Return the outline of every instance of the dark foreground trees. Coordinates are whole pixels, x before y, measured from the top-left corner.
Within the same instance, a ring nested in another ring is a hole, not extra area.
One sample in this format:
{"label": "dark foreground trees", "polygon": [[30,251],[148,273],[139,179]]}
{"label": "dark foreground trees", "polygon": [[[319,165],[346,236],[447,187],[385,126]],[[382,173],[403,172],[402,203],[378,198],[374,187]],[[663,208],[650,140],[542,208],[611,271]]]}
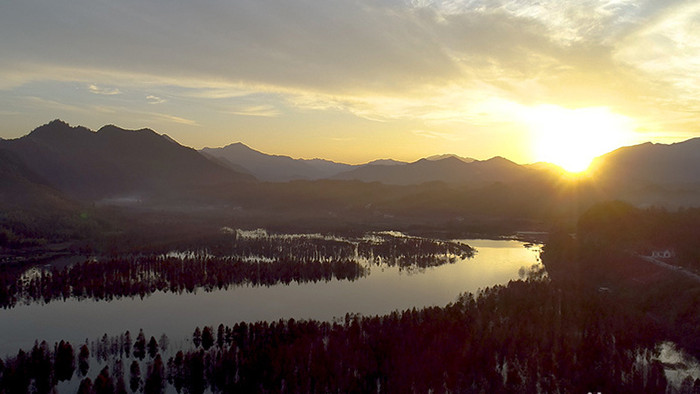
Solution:
{"label": "dark foreground trees", "polygon": [[[642,210],[621,202],[610,202],[596,205],[581,216],[575,237],[567,233],[557,232],[551,234],[541,256],[548,273],[558,285],[571,291],[578,288],[582,291],[605,291],[613,302],[642,314],[664,332],[664,336],[694,356],[700,358],[700,280],[685,269],[698,270],[700,259],[700,209],[690,209],[671,212],[654,208]],[[669,248],[675,251],[674,257],[666,260],[666,265],[656,264],[639,255],[650,255],[653,249]]]}
{"label": "dark foreground trees", "polygon": [[[293,320],[197,328],[193,348],[180,350],[173,355],[162,354],[164,350],[154,346],[155,359],[119,361],[129,366],[129,385],[132,390],[159,392],[168,384],[179,392],[202,393],[208,390],[215,392],[401,392],[664,392],[667,384],[660,364],[655,358],[655,345],[664,338],[646,319],[609,301],[607,294],[597,292],[583,293],[561,289],[548,281],[518,281],[464,296],[448,306],[408,310],[383,316],[362,317],[349,315],[335,322],[302,321]],[[30,356],[21,351],[16,357],[6,359],[0,378],[0,392],[39,384],[38,369],[30,367]],[[119,375],[103,369],[89,381],[93,389],[109,386],[109,380]],[[48,371],[49,387],[55,383],[56,369]],[[37,358],[59,356],[37,350]],[[117,347],[110,357],[121,360]]]}

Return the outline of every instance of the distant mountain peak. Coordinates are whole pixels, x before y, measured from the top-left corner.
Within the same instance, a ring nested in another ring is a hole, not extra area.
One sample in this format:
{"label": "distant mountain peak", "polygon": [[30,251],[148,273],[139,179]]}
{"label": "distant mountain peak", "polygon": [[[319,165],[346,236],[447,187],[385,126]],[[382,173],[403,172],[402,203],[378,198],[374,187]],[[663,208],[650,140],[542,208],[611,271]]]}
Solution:
{"label": "distant mountain peak", "polygon": [[106,125],[100,128],[96,133],[117,134],[124,134],[128,133],[135,134],[139,133],[142,134],[149,134],[160,135],[153,130],[148,128],[136,129],[133,130],[129,129],[125,129],[115,125]]}
{"label": "distant mountain peak", "polygon": [[379,165],[388,166],[403,165],[408,164],[407,162],[399,161],[392,159],[379,159],[368,162],[364,165]]}
{"label": "distant mountain peak", "polygon": [[122,128],[117,126],[113,124],[109,124],[102,126],[98,131],[98,132],[103,131],[123,130]]}
{"label": "distant mountain peak", "polygon": [[[253,149],[243,143],[239,141],[240,142],[235,142],[227,145],[222,148],[226,149],[224,148],[237,147],[243,147],[251,149]],[[213,147],[212,149],[214,149]]]}
{"label": "distant mountain peak", "polygon": [[221,151],[239,151],[249,153],[257,153],[264,154],[256,150],[241,142],[235,142],[218,148],[206,147],[201,150],[204,151],[210,152]]}
{"label": "distant mountain peak", "polygon": [[34,130],[29,134],[14,140],[3,141],[0,148],[10,151],[26,164],[28,168],[57,189],[77,198],[96,199],[127,193],[162,193],[166,191],[178,190],[252,180],[251,176],[227,168],[204,157],[193,149],[172,143],[171,139],[162,136],[151,129],[127,130],[114,125],[103,126],[96,132],[80,126],[72,127],[63,121],[55,120]]}
{"label": "distant mountain peak", "polygon": [[31,131],[27,136],[31,138],[54,138],[69,134],[94,134],[92,131],[82,126],[77,126],[73,127],[64,121],[56,119],[48,123],[40,126]]}
{"label": "distant mountain peak", "polygon": [[470,162],[465,162],[460,158],[453,155],[444,155],[444,157],[432,159],[428,158],[422,158],[410,164],[421,164],[421,165],[434,167],[437,166],[457,166],[461,167],[462,165],[472,163]]}
{"label": "distant mountain peak", "polygon": [[281,155],[271,155],[256,150],[240,142],[236,142],[220,148],[204,148],[200,151],[208,156],[217,158],[243,169],[252,174],[257,178],[264,181],[281,182],[300,179],[320,179],[329,177],[354,167],[353,166],[322,159],[295,159],[289,156]]}
{"label": "distant mountain peak", "polygon": [[441,154],[439,155],[435,155],[424,158],[429,161],[435,161],[442,160],[448,158],[455,158],[466,163],[469,163],[475,161],[475,159],[467,157],[463,157],[455,154]]}
{"label": "distant mountain peak", "polygon": [[426,159],[428,161],[442,162],[449,163],[469,163],[471,162],[466,162],[459,157],[453,155],[449,155],[441,159],[434,160]]}
{"label": "distant mountain peak", "polygon": [[515,165],[517,166],[518,164],[508,159],[501,156],[495,156],[489,159],[481,161],[487,163],[494,163],[511,165]]}
{"label": "distant mountain peak", "polygon": [[66,122],[62,120],[57,118],[47,123],[46,125],[51,126],[63,126],[70,127],[70,125]]}
{"label": "distant mountain peak", "polygon": [[415,185],[433,182],[443,182],[449,184],[489,184],[495,182],[506,182],[522,180],[531,175],[531,170],[501,157],[495,157],[488,160],[466,162],[455,155],[448,154],[441,157],[436,157],[432,160],[425,158],[400,166],[361,166],[355,169],[336,175],[335,179],[357,180],[365,182],[378,182],[397,185]]}

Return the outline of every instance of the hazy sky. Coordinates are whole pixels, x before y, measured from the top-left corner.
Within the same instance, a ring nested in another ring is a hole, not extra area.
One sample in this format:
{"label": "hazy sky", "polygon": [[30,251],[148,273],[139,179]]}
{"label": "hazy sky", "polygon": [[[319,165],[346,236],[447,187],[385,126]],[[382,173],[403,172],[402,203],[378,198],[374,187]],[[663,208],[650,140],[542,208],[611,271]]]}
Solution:
{"label": "hazy sky", "polygon": [[547,155],[567,143],[599,150],[644,141],[673,142],[700,135],[700,1],[556,0],[423,1],[419,0],[68,0],[8,0],[0,4],[0,138],[15,138],[55,118],[96,129],[107,123],[129,128],[149,127],[192,147],[219,146],[241,141],[263,152],[358,162],[384,157],[408,160],[439,153],[453,153],[483,159],[499,154],[521,163],[554,158]]}

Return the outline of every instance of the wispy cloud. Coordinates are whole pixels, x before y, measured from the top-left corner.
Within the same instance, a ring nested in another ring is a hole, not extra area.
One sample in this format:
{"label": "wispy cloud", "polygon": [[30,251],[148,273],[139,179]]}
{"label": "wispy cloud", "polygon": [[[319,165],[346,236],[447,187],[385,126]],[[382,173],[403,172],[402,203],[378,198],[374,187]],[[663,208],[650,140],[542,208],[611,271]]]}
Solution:
{"label": "wispy cloud", "polygon": [[440,132],[428,130],[412,130],[413,134],[423,137],[433,139],[441,139],[451,141],[460,141],[466,139],[462,136],[459,136],[449,133]]}
{"label": "wispy cloud", "polygon": [[85,107],[65,103],[54,100],[46,99],[41,97],[33,96],[27,96],[22,98],[22,101],[26,103],[30,106],[36,109],[41,108],[55,111],[66,112],[71,112],[86,113],[90,111]]}
{"label": "wispy cloud", "polygon": [[[119,7],[127,16],[149,14],[149,18],[114,18],[112,6],[87,0],[77,0],[39,10],[26,2],[17,2],[5,7],[0,21],[1,51],[12,55],[0,62],[0,68],[10,71],[43,64],[57,68],[75,68],[133,75],[145,82],[170,78],[177,86],[179,79],[206,81],[209,85],[234,84],[278,91],[292,89],[348,95],[376,94],[392,91],[404,93],[420,88],[429,89],[458,81],[497,80],[510,76],[532,80],[555,69],[559,72],[616,72],[612,69],[583,69],[572,60],[578,54],[599,50],[601,60],[630,30],[659,13],[658,5],[627,0],[562,1],[558,0],[525,1],[521,0],[419,1],[378,0],[290,2],[286,0],[257,1],[247,0],[226,3],[208,2],[169,7],[162,1],[145,3],[135,0],[124,0]],[[211,88],[197,93],[214,97],[228,97],[241,94],[235,90]],[[52,38],[71,37],[75,35],[89,36],[90,40],[71,41],[71,47],[49,44]],[[118,89],[103,88],[95,83],[89,88],[97,94],[118,94]],[[202,42],[183,50],[181,42]],[[76,16],[85,21],[78,26],[71,22]],[[48,24],[43,18],[51,12]]]}
{"label": "wispy cloud", "polygon": [[167,102],[167,100],[157,96],[153,95],[147,95],[146,98],[149,104],[159,104]]}
{"label": "wispy cloud", "polygon": [[[256,118],[278,118],[301,113],[308,119],[327,121],[337,115],[381,122],[377,127],[423,130],[422,139],[449,138],[431,130],[450,130],[449,125],[483,127],[506,121],[517,121],[517,108],[552,103],[568,108],[609,107],[612,111],[643,119],[656,133],[681,110],[684,122],[674,124],[675,132],[698,132],[700,97],[700,32],[695,25],[700,11],[697,2],[679,0],[657,1],[615,0],[311,0],[305,1],[267,0],[207,1],[195,3],[178,1],[178,8],[165,0],[120,0],[117,18],[112,3],[81,0],[42,2],[27,0],[7,3],[0,15],[0,92],[10,103],[19,87],[49,81],[74,82],[85,95],[136,97],[134,101],[161,104],[168,99],[168,111],[219,124],[219,131],[230,126],[222,112],[252,118],[239,120],[252,124]],[[160,121],[196,125],[190,118],[162,116]],[[29,96],[54,97],[30,91]]]}
{"label": "wispy cloud", "polygon": [[236,108],[228,112],[229,113],[242,116],[267,117],[278,117],[280,114],[279,110],[274,107],[270,105],[256,105],[250,106]]}
{"label": "wispy cloud", "polygon": [[174,123],[186,125],[191,126],[200,126],[197,122],[193,120],[181,117],[172,115],[159,113],[143,113],[147,116],[157,120],[162,120],[170,123]]}
{"label": "wispy cloud", "polygon": [[108,95],[106,96],[118,95],[122,93],[119,89],[115,88],[109,88],[101,87],[95,84],[89,84],[88,86],[88,90],[92,93],[100,95]]}
{"label": "wispy cloud", "polygon": [[680,102],[687,101],[696,113],[700,102],[700,30],[697,26],[700,19],[700,3],[694,2],[688,2],[675,7],[671,7],[653,21],[645,25],[626,37],[614,55],[617,60],[644,73],[650,79],[654,79],[662,89],[657,92],[661,99],[656,102],[660,104],[667,104],[671,108],[678,107]]}
{"label": "wispy cloud", "polygon": [[[265,90],[265,88],[260,86],[256,87],[244,87],[236,83],[227,83],[222,85],[221,81],[215,84],[219,86],[208,86],[211,84],[204,80],[193,81],[188,84],[186,89],[179,90],[178,94],[185,97],[200,99],[228,99],[244,97]],[[176,83],[176,81],[172,81],[171,83]]]}
{"label": "wispy cloud", "polygon": [[505,121],[503,114],[519,109],[521,105],[516,103],[513,95],[500,89],[484,85],[476,87],[453,85],[433,89],[430,93],[416,92],[414,96],[388,95],[362,96],[343,96],[316,94],[296,94],[286,101],[291,106],[307,110],[324,111],[345,111],[364,119],[384,123],[398,120],[402,121],[411,120],[424,122],[434,126],[449,123],[467,123],[477,126],[485,126]]}

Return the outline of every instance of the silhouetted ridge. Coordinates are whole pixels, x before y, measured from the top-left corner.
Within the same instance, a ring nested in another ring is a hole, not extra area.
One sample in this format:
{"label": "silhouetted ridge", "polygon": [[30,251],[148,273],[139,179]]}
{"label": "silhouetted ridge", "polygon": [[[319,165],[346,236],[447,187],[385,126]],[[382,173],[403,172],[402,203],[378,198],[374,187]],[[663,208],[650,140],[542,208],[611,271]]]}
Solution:
{"label": "silhouetted ridge", "polygon": [[497,182],[519,181],[536,174],[536,170],[519,165],[501,157],[495,157],[488,160],[467,162],[453,155],[449,155],[444,158],[432,160],[427,157],[408,164],[391,166],[381,165],[366,165],[338,175],[333,178],[337,179],[356,180],[367,182],[378,182],[397,185],[412,185],[436,181],[454,184],[485,184]]}
{"label": "silhouetted ridge", "polygon": [[681,142],[670,144],[660,144],[648,143],[620,148],[595,159],[589,169],[600,177],[610,181],[645,182],[660,184],[689,183],[700,183],[700,138],[695,138]]}
{"label": "silhouetted ridge", "polygon": [[81,199],[97,199],[122,196],[147,195],[155,193],[186,191],[194,187],[252,180],[250,176],[235,172],[209,160],[193,149],[177,144],[149,129],[128,130],[112,125],[105,126],[95,132],[83,127],[72,127],[58,119],[38,128],[24,137],[0,142],[0,148],[13,152],[30,169],[58,189]]}
{"label": "silhouetted ridge", "polygon": [[435,155],[427,157],[426,159],[431,161],[440,160],[451,157],[456,158],[462,161],[467,163],[475,161],[475,159],[470,158],[466,157],[462,157],[455,154],[443,154],[439,155]]}
{"label": "silhouetted ridge", "polygon": [[81,126],[72,127],[67,123],[61,120],[57,119],[38,127],[26,136],[37,139],[56,141],[78,135],[86,135],[95,134],[90,130]]}
{"label": "silhouetted ridge", "polygon": [[377,159],[364,164],[365,166],[370,165],[385,165],[389,166],[394,165],[403,165],[408,164],[407,162],[399,161],[391,159]]}
{"label": "silhouetted ridge", "polygon": [[501,156],[495,156],[491,158],[483,161],[481,162],[491,163],[495,163],[505,165],[509,165],[518,166],[517,164]]}
{"label": "silhouetted ridge", "polygon": [[214,157],[225,163],[232,169],[243,168],[261,180],[275,182],[283,182],[294,180],[326,178],[354,167],[350,165],[319,159],[294,159],[288,156],[280,155],[270,155],[255,150],[240,142],[236,142],[221,148],[205,148],[200,151],[210,157]]}
{"label": "silhouetted ridge", "polygon": [[114,125],[105,125],[98,130],[97,133],[116,134],[116,135],[123,134],[150,134],[155,136],[162,137],[150,128],[144,128],[136,130],[132,130],[124,129]]}

